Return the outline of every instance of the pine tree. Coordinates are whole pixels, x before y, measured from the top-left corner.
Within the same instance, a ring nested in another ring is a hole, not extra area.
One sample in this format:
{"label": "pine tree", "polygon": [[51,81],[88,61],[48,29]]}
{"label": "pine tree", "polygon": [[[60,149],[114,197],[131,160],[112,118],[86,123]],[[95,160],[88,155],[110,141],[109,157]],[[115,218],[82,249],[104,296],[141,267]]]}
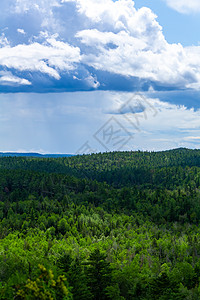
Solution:
{"label": "pine tree", "polygon": [[112,270],[110,265],[111,264],[106,261],[106,255],[102,254],[99,249],[95,249],[90,255],[87,265],[87,269],[86,271],[88,283],[89,286],[94,299],[97,300],[101,300],[108,299],[106,293],[106,289],[111,283],[111,276]]}
{"label": "pine tree", "polygon": [[69,283],[72,288],[73,298],[75,300],[88,300],[92,299],[92,295],[87,284],[87,281],[85,273],[84,275],[83,267],[81,264],[80,260],[77,258],[76,259],[72,264],[68,273],[67,276]]}

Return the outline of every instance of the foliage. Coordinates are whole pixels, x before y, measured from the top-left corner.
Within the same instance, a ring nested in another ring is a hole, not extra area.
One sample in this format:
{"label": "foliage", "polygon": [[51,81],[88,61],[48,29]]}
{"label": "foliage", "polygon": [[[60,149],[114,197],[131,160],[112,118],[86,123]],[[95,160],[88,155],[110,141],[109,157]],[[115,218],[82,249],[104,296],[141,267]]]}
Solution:
{"label": "foliage", "polygon": [[118,152],[77,156],[65,158],[46,158],[6,157],[0,158],[0,299],[72,299],[76,300],[105,299],[127,300],[178,299],[200,299],[200,187],[200,150],[177,149],[163,152]]}
{"label": "foliage", "polygon": [[45,266],[39,265],[40,272],[39,276],[36,280],[32,281],[33,280],[28,279],[26,284],[18,289],[15,299],[35,299],[48,300],[59,299],[68,300],[72,299],[72,296],[67,288],[65,283],[66,279],[64,275],[60,275],[55,281],[53,273],[51,270],[46,271],[48,270],[44,267]]}

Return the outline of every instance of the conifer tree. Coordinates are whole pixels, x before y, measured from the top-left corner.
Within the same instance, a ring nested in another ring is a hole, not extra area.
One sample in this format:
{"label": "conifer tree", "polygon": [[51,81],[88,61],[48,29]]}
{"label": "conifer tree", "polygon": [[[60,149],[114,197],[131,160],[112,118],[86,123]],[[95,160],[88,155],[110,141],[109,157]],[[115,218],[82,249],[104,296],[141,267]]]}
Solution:
{"label": "conifer tree", "polygon": [[97,300],[102,300],[107,299],[106,292],[106,287],[108,287],[111,283],[111,272],[112,272],[110,264],[106,260],[106,255],[102,254],[99,249],[95,249],[90,255],[87,265],[87,271],[86,271],[88,283],[89,286],[94,299]]}

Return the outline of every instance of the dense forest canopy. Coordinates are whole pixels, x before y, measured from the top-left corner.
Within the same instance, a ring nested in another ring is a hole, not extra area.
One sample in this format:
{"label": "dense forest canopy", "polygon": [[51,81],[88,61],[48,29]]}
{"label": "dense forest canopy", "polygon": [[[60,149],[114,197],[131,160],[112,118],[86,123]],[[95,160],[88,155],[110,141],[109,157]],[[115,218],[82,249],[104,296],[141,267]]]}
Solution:
{"label": "dense forest canopy", "polygon": [[161,299],[200,299],[200,150],[181,149],[159,152],[145,152],[137,151],[104,153],[55,158],[11,157],[0,157],[0,299],[105,299]]}

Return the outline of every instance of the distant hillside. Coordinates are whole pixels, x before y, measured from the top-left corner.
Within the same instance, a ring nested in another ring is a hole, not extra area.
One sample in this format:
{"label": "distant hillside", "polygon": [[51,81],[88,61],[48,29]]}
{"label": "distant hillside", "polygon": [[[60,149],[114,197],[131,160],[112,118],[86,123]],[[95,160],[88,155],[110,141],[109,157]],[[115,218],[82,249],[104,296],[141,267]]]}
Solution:
{"label": "distant hillside", "polygon": [[0,157],[0,300],[20,299],[36,299],[83,300],[188,300],[200,300],[200,150],[179,149],[160,152],[143,152],[139,151],[103,153],[54,158],[34,153],[7,153],[13,156]]}
{"label": "distant hillside", "polygon": [[[170,189],[179,185],[181,180],[190,177],[190,171],[185,172],[185,168],[200,168],[200,150],[192,150],[184,148],[180,148],[172,150],[155,152],[130,151],[128,152],[114,152],[85,155],[65,155],[42,155],[34,153],[30,153],[26,156],[24,153],[18,154],[18,157],[12,157],[16,155],[12,153],[6,157],[0,157],[0,169],[4,169],[27,170],[51,173],[60,173],[74,176],[78,178],[85,178],[107,183],[117,187],[139,185],[151,185],[155,187],[164,186]],[[7,156],[4,152],[3,156]]]}
{"label": "distant hillside", "polygon": [[74,155],[68,154],[48,154],[32,153],[26,153],[10,152],[5,152],[7,153],[0,152],[0,157],[9,157],[7,156],[14,157],[31,157],[46,158],[44,157],[49,158],[53,158],[66,157],[70,157]]}

